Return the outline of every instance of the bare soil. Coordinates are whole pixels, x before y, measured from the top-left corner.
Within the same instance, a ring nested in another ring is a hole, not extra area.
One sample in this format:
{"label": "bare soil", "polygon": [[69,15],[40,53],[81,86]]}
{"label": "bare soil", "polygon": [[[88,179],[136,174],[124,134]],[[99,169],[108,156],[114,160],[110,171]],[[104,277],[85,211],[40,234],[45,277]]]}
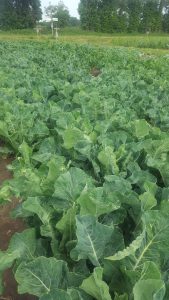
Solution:
{"label": "bare soil", "polygon": [[[9,242],[12,235],[16,232],[22,232],[26,227],[26,226],[22,220],[15,220],[10,217],[10,213],[12,209],[16,206],[18,201],[15,198],[10,204],[3,207],[0,207],[0,249],[5,251],[8,247]],[[4,292],[3,296],[0,296],[0,300],[34,300],[38,298],[28,295],[18,295],[17,292],[17,284],[14,278],[13,273],[11,269],[10,269],[5,272],[4,277]],[[11,163],[12,159],[12,158],[5,159],[0,158],[0,185],[6,180],[11,178],[12,177],[11,173],[7,170],[7,165]]]}

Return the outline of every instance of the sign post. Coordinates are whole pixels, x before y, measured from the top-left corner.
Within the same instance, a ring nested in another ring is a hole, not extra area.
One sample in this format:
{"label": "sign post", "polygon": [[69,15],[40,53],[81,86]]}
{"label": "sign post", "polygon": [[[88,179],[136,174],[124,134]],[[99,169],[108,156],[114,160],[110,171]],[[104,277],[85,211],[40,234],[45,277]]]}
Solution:
{"label": "sign post", "polygon": [[50,23],[51,25],[52,37],[55,37],[57,39],[59,37],[58,33],[58,29],[56,23],[57,21],[58,23],[58,18],[56,18],[50,17],[52,18],[47,18],[43,20],[37,21],[36,32],[37,32],[37,36],[39,36],[39,34],[42,28],[40,25],[40,23],[46,22],[44,23]]}
{"label": "sign post", "polygon": [[52,18],[52,30],[53,28],[52,32],[52,36],[54,36],[54,29],[55,31],[55,37],[57,40],[58,36],[58,30],[57,26],[55,27],[54,28],[54,23],[57,22],[58,22],[58,18]]}
{"label": "sign post", "polygon": [[44,22],[41,20],[40,21],[36,21],[36,29],[35,27],[38,38],[39,36],[39,35],[42,29],[42,26],[40,24]]}

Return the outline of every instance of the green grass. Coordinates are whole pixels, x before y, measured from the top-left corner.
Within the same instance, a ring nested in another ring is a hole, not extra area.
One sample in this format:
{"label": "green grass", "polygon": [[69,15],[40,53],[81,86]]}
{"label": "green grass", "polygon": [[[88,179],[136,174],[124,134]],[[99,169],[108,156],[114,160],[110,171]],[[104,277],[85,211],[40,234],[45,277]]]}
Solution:
{"label": "green grass", "polygon": [[[147,53],[160,54],[164,54],[169,53],[169,34],[160,33],[147,35],[145,34],[121,34],[123,33],[117,34],[96,33],[94,32],[84,31],[79,28],[74,28],[67,28],[60,30],[59,41],[64,42],[76,43],[81,44],[92,44],[100,46],[113,47],[120,47],[137,48],[141,49]],[[37,35],[35,30],[17,30],[13,31],[9,31],[5,32],[1,31],[0,34],[0,40],[34,40],[47,41],[51,41],[52,39],[50,32],[37,36]]]}

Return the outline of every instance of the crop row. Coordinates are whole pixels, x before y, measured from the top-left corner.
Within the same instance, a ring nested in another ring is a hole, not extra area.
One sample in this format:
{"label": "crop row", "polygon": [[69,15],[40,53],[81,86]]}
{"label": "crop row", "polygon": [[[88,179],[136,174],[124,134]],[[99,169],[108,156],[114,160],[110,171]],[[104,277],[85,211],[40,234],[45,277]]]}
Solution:
{"label": "crop row", "polygon": [[[138,52],[121,49],[109,49],[86,46],[24,42],[18,43],[0,42],[0,137],[6,145],[0,148],[2,154],[14,155],[17,157],[9,167],[13,174],[13,179],[4,183],[0,191],[0,202],[4,205],[14,196],[20,198],[20,204],[12,211],[13,218],[25,218],[30,228],[20,233],[16,233],[11,239],[8,250],[0,253],[0,273],[12,266],[18,286],[18,294],[28,293],[36,296],[41,300],[133,300],[169,300],[169,280],[168,275],[169,253],[169,126],[169,73],[167,57],[156,58],[144,55]],[[93,76],[91,70],[98,68],[98,77]]]}

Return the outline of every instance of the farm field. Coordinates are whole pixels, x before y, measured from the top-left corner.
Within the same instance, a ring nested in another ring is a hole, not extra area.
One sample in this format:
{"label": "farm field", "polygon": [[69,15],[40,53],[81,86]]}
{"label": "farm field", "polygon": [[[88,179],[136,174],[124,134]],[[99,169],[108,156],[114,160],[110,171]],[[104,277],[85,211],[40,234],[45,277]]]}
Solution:
{"label": "farm field", "polygon": [[[66,28],[59,31],[59,42],[69,43],[86,44],[98,46],[109,47],[117,47],[138,48],[145,52],[145,53],[159,55],[169,54],[169,35],[160,33],[147,35],[145,34],[114,34],[98,33],[94,32],[86,31],[76,28]],[[0,31],[0,40],[7,40],[12,41],[20,40],[25,41],[29,40],[32,41],[34,40],[44,42],[48,41],[49,42],[55,42],[55,39],[52,39],[50,32],[45,33],[43,32],[37,37],[35,30],[16,30],[14,31]]]}
{"label": "farm field", "polygon": [[4,295],[3,272],[11,267],[18,286],[18,294],[29,294],[41,300],[169,300],[169,275],[168,271],[169,259],[169,94],[169,56],[166,54],[158,56],[146,54],[137,49],[133,50],[125,48],[100,48],[95,46],[35,41],[8,41],[0,40],[0,137],[1,143],[0,156],[13,158],[7,169],[13,174],[13,178],[2,183],[0,191],[0,201],[2,208],[11,202],[13,197],[18,199],[18,205],[13,209],[11,217],[17,220],[23,219],[26,224],[26,229],[15,233],[11,239],[7,250],[0,249],[0,273],[2,280],[0,287],[0,294]]}

